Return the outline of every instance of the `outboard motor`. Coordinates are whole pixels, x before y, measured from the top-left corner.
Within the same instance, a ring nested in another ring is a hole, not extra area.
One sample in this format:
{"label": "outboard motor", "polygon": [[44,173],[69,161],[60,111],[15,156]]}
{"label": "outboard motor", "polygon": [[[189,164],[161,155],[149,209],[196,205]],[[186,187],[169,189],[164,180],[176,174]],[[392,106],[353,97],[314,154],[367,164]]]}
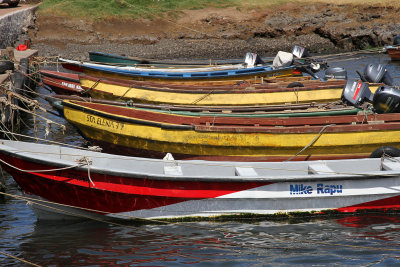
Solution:
{"label": "outboard motor", "polygon": [[393,45],[396,46],[400,46],[400,35],[398,35],[394,37]]}
{"label": "outboard motor", "polygon": [[293,64],[297,65],[297,70],[308,74],[315,79],[322,79],[315,74],[321,70],[321,69],[325,69],[328,67],[327,66],[326,62],[319,61],[315,59],[310,59],[311,56],[305,48],[296,45],[293,49],[292,53],[296,59]]}
{"label": "outboard motor", "polygon": [[364,70],[364,75],[362,75],[358,72],[362,81],[365,81],[373,83],[383,83],[387,85],[393,85],[393,80],[386,68],[386,66],[381,64],[367,64]]}
{"label": "outboard motor", "polygon": [[334,79],[340,79],[347,80],[347,72],[344,68],[340,67],[328,67],[330,68],[326,69],[324,78],[325,80]]}
{"label": "outboard motor", "polygon": [[368,102],[372,102],[373,100],[373,94],[370,90],[368,84],[354,80],[355,81],[347,81],[347,82],[343,91],[342,94],[341,98],[344,103],[347,103],[359,108],[360,107],[361,107],[363,103]]}
{"label": "outboard motor", "polygon": [[259,64],[264,64],[264,62],[258,54],[254,53],[247,52],[245,58],[245,63],[247,66],[247,68],[251,68]]}
{"label": "outboard motor", "polygon": [[311,56],[305,48],[301,47],[296,45],[297,46],[294,46],[292,53],[295,57],[300,58],[311,57]]}
{"label": "outboard motor", "polygon": [[400,112],[400,90],[394,87],[388,86],[380,86],[375,93],[373,97],[373,104],[374,108],[377,113],[395,113]]}

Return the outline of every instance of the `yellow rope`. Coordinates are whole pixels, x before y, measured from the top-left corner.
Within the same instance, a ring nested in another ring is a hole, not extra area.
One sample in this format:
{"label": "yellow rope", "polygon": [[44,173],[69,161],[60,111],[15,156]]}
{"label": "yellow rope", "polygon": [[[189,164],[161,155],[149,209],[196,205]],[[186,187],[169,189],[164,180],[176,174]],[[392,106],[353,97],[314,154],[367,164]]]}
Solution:
{"label": "yellow rope", "polygon": [[214,92],[214,90],[211,90],[209,93],[205,94],[204,95],[200,97],[196,100],[191,103],[191,105],[194,105],[203,100]]}
{"label": "yellow rope", "polygon": [[285,161],[290,161],[297,156],[303,152],[311,146],[319,139],[322,134],[328,127],[336,125],[334,124],[328,124],[330,125],[325,125],[320,131],[313,139],[313,140],[297,153]]}
{"label": "yellow rope", "polygon": [[12,255],[4,252],[0,251],[0,254],[4,255],[10,258],[12,258],[21,262],[29,265],[34,266],[40,267],[41,265],[36,264],[31,262],[18,257]]}

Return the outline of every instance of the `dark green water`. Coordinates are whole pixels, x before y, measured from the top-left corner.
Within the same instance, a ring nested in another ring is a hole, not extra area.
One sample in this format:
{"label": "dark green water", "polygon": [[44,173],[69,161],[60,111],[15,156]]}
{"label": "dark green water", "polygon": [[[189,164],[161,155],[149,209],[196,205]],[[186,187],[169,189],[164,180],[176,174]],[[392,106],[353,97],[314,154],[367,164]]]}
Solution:
{"label": "dark green water", "polygon": [[[77,222],[46,222],[37,220],[29,205],[24,201],[10,197],[0,200],[0,251],[42,266],[215,266],[400,266],[400,215],[380,214],[335,218],[323,218],[315,219],[307,218],[300,222],[283,222],[261,221],[211,223],[207,222],[160,225],[135,225],[123,226],[91,221]],[[356,77],[355,69],[362,71],[366,63],[373,62],[389,64],[388,68],[395,80],[400,81],[400,64],[391,62],[386,55],[370,55],[364,57],[348,60],[331,62],[330,66],[344,66],[348,71],[350,78]],[[73,128],[59,117],[46,115],[51,119],[66,125],[68,130],[64,133],[56,126],[52,127],[48,139],[78,145],[86,143]],[[29,266],[7,256],[0,254],[0,266]],[[7,176],[7,193],[21,195],[20,191],[12,178]],[[45,126],[40,124],[39,135],[43,138]],[[26,129],[24,133],[32,135],[32,130]],[[42,93],[49,93],[42,89],[38,90]]]}

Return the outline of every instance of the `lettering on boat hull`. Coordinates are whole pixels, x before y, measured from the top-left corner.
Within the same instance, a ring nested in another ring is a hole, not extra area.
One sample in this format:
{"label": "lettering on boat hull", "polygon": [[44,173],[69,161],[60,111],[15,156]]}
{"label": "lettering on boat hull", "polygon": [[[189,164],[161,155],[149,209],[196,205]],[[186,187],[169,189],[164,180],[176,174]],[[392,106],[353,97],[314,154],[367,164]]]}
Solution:
{"label": "lettering on boat hull", "polygon": [[290,195],[330,195],[339,194],[343,193],[343,185],[339,184],[335,185],[331,184],[324,184],[320,183],[322,184],[317,184],[315,188],[311,185],[297,184],[290,184]]}

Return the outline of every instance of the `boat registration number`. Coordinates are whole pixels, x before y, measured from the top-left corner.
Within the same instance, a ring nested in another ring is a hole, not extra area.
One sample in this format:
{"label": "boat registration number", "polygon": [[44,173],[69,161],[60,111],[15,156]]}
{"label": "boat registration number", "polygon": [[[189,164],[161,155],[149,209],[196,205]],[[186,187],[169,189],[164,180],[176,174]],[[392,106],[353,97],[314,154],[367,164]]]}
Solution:
{"label": "boat registration number", "polygon": [[100,117],[96,117],[91,115],[87,115],[86,119],[87,121],[88,122],[102,126],[114,129],[121,130],[124,128],[124,123],[118,122],[113,121],[105,119]]}

